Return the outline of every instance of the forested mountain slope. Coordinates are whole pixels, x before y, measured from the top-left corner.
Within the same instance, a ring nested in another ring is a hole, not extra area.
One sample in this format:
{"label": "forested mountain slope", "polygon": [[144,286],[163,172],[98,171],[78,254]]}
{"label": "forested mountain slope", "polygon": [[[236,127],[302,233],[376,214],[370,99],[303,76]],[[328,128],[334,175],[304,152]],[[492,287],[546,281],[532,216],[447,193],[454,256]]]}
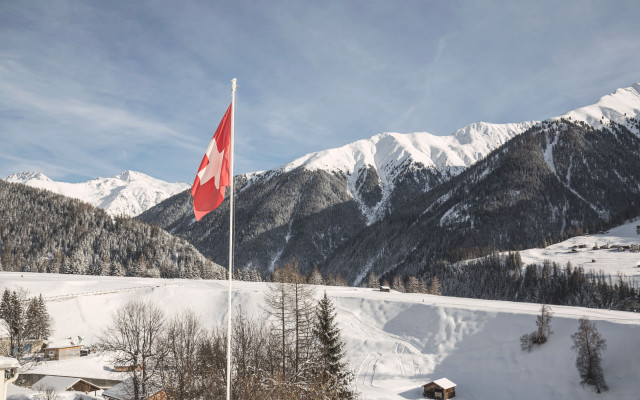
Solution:
{"label": "forested mountain slope", "polygon": [[[302,272],[308,273],[314,264],[322,265],[340,245],[366,227],[402,206],[406,202],[444,182],[533,124],[529,122],[502,125],[479,122],[459,130],[448,136],[440,137],[425,133],[398,134],[385,133],[338,148],[309,154],[273,170],[236,177],[235,223],[236,265],[256,268],[265,273],[277,265],[295,258],[300,264]],[[189,240],[204,254],[223,265],[227,264],[228,230],[228,201],[198,223],[194,223],[190,194],[184,192],[165,201],[137,217],[143,221],[157,224],[172,233]]]}
{"label": "forested mountain slope", "polygon": [[[536,246],[581,230],[598,230],[602,227],[621,222],[640,213],[640,121],[629,118],[624,125],[609,121],[598,129],[584,123],[561,119],[547,121],[528,130],[459,175],[410,203],[381,221],[367,228],[338,249],[324,266],[326,271],[340,271],[352,281],[372,270],[378,275],[389,273],[411,274],[426,268],[437,258],[463,258],[466,249],[483,248],[511,249]],[[345,270],[344,265],[354,266],[356,270]]]}
{"label": "forested mountain slope", "polygon": [[[400,273],[416,272],[430,260],[443,257],[460,259],[469,248],[479,247],[504,249],[534,245],[574,233],[575,229],[609,224],[616,218],[633,214],[637,202],[638,140],[637,119],[640,115],[640,83],[603,97],[599,102],[544,122],[500,125],[481,123],[472,124],[444,138],[424,133],[401,134],[385,133],[341,147],[306,155],[274,170],[236,176],[236,267],[250,266],[266,274],[275,266],[296,258],[305,274],[317,263],[323,273],[341,274],[357,285],[370,269],[378,275],[396,270]],[[195,224],[188,191],[168,199],[139,216],[139,220],[157,224],[168,231],[193,243],[202,253],[225,266],[227,262],[228,202]]]}
{"label": "forested mountain slope", "polygon": [[0,269],[7,271],[58,272],[74,274],[113,275],[200,278],[224,278],[225,272],[221,267],[205,259],[189,242],[168,234],[157,226],[153,226],[125,217],[112,217],[103,210],[77,200],[19,184],[0,181]]}

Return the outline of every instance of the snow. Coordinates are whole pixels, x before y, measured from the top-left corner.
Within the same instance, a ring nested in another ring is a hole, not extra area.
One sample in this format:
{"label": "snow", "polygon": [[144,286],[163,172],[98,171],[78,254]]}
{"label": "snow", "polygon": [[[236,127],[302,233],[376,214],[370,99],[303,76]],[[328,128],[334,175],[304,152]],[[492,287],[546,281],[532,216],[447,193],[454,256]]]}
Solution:
{"label": "snow", "polygon": [[[623,246],[640,245],[640,235],[636,233],[636,226],[640,224],[640,219],[636,219],[614,228],[606,233],[601,233],[574,237],[559,243],[554,244],[543,249],[536,248],[524,250],[520,252],[523,263],[528,264],[534,263],[541,265],[545,259],[556,262],[563,266],[570,262],[574,267],[578,266],[582,267],[587,271],[591,270],[600,271],[615,278],[618,272],[630,277],[640,283],[640,252],[634,252],[629,250],[621,251],[615,248],[593,250],[593,246],[597,243],[599,247],[606,245],[619,245]],[[572,252],[572,247],[586,243],[587,248],[576,248],[577,252]]]}
{"label": "snow", "polygon": [[627,118],[637,117],[640,116],[640,82],[629,87],[617,89],[614,93],[604,96],[595,104],[573,110],[562,115],[556,118],[571,118],[572,120],[583,121],[596,127],[603,122],[613,121],[624,125]]}
{"label": "snow", "polygon": [[[541,305],[390,292],[362,288],[318,286],[315,291],[319,299],[325,289],[335,306],[349,364],[356,374],[356,384],[362,399],[422,399],[422,385],[443,377],[455,382],[457,398],[464,400],[484,399],[599,398],[636,398],[639,387],[635,376],[640,368],[640,356],[633,350],[640,347],[640,314],[608,310],[553,306],[552,334],[548,342],[529,353],[520,351],[519,336],[535,329],[535,317]],[[209,326],[222,325],[226,319],[227,281],[132,278],[1,272],[0,289],[23,287],[32,293],[44,295],[55,325],[55,341],[82,335],[86,344],[95,343],[99,334],[109,327],[110,314],[127,301],[134,299],[150,299],[172,316],[189,307]],[[611,389],[602,396],[580,386],[570,336],[577,330],[579,317],[591,318],[608,344],[603,359],[604,374]],[[115,374],[107,357],[92,353],[87,357],[41,364],[34,372],[55,375],[110,378]],[[260,316],[266,283],[234,282],[233,304],[242,307],[249,315]],[[25,390],[12,386],[10,400],[23,399]]]}
{"label": "snow", "polygon": [[187,183],[168,183],[136,171],[124,171],[120,174],[111,178],[98,178],[80,183],[70,183],[53,181],[40,172],[24,172],[11,175],[5,178],[5,181],[24,184],[29,186],[48,190],[55,193],[81,200],[103,209],[112,215],[136,216],[164,200],[189,188]]}
{"label": "snow", "polygon": [[50,387],[58,391],[65,391],[82,379],[79,378],[63,376],[45,376],[34,384],[33,383],[33,388],[42,389]]}
{"label": "snow", "polygon": [[446,378],[440,378],[442,379],[435,380],[434,383],[441,387],[441,388],[446,389],[452,388],[457,386],[457,385]]}
{"label": "snow", "polygon": [[[403,171],[403,166],[419,164],[455,175],[485,156],[490,152],[531,127],[537,122],[530,122],[503,124],[494,124],[483,122],[477,122],[456,131],[448,136],[437,136],[426,132],[402,133],[383,133],[336,148],[308,154],[278,168],[279,171],[287,172],[300,167],[313,171],[322,170],[346,176],[349,191],[370,224],[380,219],[384,214],[384,205],[393,190],[395,178]],[[382,192],[382,200],[370,208],[360,197],[355,185],[360,175],[366,173],[370,167],[377,172]]]}

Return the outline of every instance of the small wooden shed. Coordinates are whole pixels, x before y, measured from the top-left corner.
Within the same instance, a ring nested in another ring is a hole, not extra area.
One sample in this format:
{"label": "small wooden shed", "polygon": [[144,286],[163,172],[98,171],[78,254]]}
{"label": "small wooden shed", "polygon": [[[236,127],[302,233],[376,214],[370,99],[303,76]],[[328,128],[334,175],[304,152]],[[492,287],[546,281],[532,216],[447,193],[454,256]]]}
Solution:
{"label": "small wooden shed", "polygon": [[380,287],[380,291],[383,292],[390,292],[390,287],[388,286],[381,285]]}
{"label": "small wooden shed", "polygon": [[48,346],[43,349],[45,355],[45,359],[52,360],[63,360],[78,357],[80,357],[81,345],[56,345],[52,346]]}
{"label": "small wooden shed", "polygon": [[441,378],[431,382],[423,386],[424,390],[423,392],[423,396],[428,398],[435,399],[449,399],[455,397],[455,387],[458,386],[447,378]]}

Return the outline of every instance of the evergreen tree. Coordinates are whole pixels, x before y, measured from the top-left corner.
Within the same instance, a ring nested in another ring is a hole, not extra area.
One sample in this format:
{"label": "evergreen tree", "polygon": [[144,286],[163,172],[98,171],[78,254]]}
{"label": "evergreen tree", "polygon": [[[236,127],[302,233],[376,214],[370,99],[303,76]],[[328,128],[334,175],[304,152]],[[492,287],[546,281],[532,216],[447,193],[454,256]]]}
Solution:
{"label": "evergreen tree", "polygon": [[367,287],[370,288],[379,288],[380,285],[378,277],[377,277],[373,271],[370,271],[367,278]]}
{"label": "evergreen tree", "polygon": [[320,272],[317,265],[314,265],[313,269],[309,278],[309,283],[315,285],[322,285],[324,284],[324,280],[321,273]]}
{"label": "evergreen tree", "polygon": [[579,322],[579,330],[571,336],[574,345],[570,348],[577,352],[576,366],[579,372],[581,380],[581,384],[593,386],[597,393],[608,389],[603,373],[601,365],[601,354],[606,348],[606,340],[601,337],[594,323],[583,317]]}
{"label": "evergreen tree", "polygon": [[552,332],[550,325],[550,322],[553,314],[550,307],[546,304],[542,304],[540,312],[541,313],[537,316],[536,323],[538,330],[537,332],[539,337],[544,338],[544,341],[546,341]]}
{"label": "evergreen tree", "polygon": [[332,303],[325,292],[323,297],[318,303],[316,314],[316,326],[314,333],[318,341],[319,352],[320,384],[335,391],[336,396],[329,396],[333,399],[354,399],[356,395],[352,390],[350,386],[353,379],[352,373],[347,370],[346,363],[342,361],[345,354],[343,349],[344,345],[340,336],[340,331],[335,320],[336,316],[335,310]]}
{"label": "evergreen tree", "polygon": [[437,276],[433,276],[435,277],[433,278],[429,289],[429,293],[435,295],[442,295],[441,286],[440,280],[439,280]]}
{"label": "evergreen tree", "polygon": [[400,275],[395,275],[393,278],[391,288],[399,292],[405,292],[405,288],[403,283],[402,278]]}

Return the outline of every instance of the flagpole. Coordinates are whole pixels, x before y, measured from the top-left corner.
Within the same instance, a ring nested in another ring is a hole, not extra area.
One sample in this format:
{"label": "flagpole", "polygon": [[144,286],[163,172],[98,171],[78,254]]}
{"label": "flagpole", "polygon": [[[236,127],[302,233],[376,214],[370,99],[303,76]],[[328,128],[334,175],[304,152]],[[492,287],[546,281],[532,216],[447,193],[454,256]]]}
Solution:
{"label": "flagpole", "polygon": [[230,218],[229,235],[228,280],[229,284],[228,291],[228,322],[227,345],[227,400],[231,400],[231,345],[232,323],[232,287],[233,265],[233,220],[234,198],[234,177],[233,172],[234,154],[235,109],[237,82],[235,77],[232,81],[232,96],[231,119],[231,147],[230,170],[230,192],[229,196],[230,202]]}

